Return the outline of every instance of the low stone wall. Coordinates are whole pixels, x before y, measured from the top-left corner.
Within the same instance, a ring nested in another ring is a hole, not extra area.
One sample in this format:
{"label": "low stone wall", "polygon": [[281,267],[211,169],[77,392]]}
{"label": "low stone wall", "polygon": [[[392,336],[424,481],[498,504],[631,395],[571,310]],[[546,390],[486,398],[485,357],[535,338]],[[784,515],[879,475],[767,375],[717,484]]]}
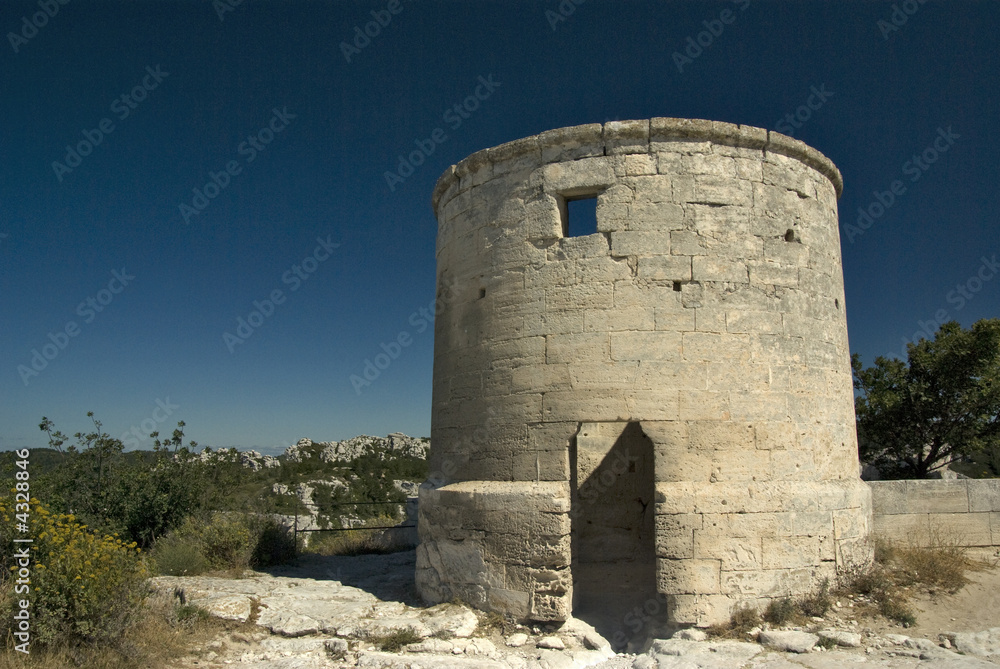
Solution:
{"label": "low stone wall", "polygon": [[872,490],[873,528],[876,534],[891,539],[919,545],[927,545],[939,542],[967,547],[980,557],[1000,557],[1000,479],[928,480],[874,481],[868,482]]}

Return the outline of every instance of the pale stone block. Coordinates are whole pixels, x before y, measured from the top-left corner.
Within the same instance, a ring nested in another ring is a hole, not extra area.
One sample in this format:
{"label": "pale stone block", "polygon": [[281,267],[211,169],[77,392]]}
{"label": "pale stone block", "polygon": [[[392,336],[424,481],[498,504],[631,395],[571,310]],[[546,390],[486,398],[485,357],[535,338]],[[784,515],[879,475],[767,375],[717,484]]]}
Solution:
{"label": "pale stone block", "polygon": [[607,155],[634,154],[644,154],[649,153],[649,139],[650,133],[648,120],[627,120],[625,121],[609,121],[604,124],[604,141]]}
{"label": "pale stone block", "polygon": [[557,335],[583,333],[585,329],[586,312],[578,311],[562,312],[553,311],[535,314],[528,314],[522,318],[522,336],[529,337],[544,335]]}
{"label": "pale stone block", "polygon": [[616,176],[631,176],[652,175],[657,174],[657,164],[655,156],[647,154],[629,154],[625,155],[614,155],[611,160]]}
{"label": "pale stone block", "polygon": [[571,387],[575,389],[604,389],[615,388],[625,390],[635,387],[639,366],[639,361],[625,361],[612,363],[578,363],[570,366]]}
{"label": "pale stone block", "polygon": [[673,594],[716,594],[720,592],[720,561],[713,559],[697,559],[675,560],[660,557],[657,561],[657,591]]}
{"label": "pale stone block", "polygon": [[735,179],[737,175],[736,164],[732,157],[715,154],[695,154],[681,157],[680,166],[684,173],[710,175]]}
{"label": "pale stone block", "polygon": [[725,310],[702,307],[694,310],[695,324],[695,330],[705,332],[709,332],[722,333],[727,331],[726,322],[726,314]]}
{"label": "pale stone block", "polygon": [[906,492],[907,512],[912,513],[967,513],[970,509],[967,482],[963,480],[911,480],[906,482]]}
{"label": "pale stone block", "polygon": [[[626,281],[616,281],[614,285],[614,309],[622,309],[635,307],[649,309],[664,308],[672,308],[676,310],[683,309],[680,294],[674,291],[672,286],[668,284],[650,283],[639,285],[633,280]],[[686,287],[690,284],[686,284],[682,287]]]}
{"label": "pale stone block", "polygon": [[543,421],[568,420],[626,421],[631,419],[626,399],[620,392],[608,391],[588,391],[572,390],[566,391],[545,392],[543,399]]}
{"label": "pale stone block", "polygon": [[745,571],[726,571],[721,574],[721,586],[724,593],[733,596],[746,597],[751,596],[773,597],[805,594],[813,590],[816,584],[814,570],[809,568],[796,568],[795,567]]}
{"label": "pale stone block", "polygon": [[753,426],[747,423],[723,422],[712,420],[701,420],[688,423],[689,444],[691,448],[698,452],[705,452],[730,449],[743,450],[752,449],[754,442]]}
{"label": "pale stone block", "polygon": [[928,515],[929,531],[929,538],[932,544],[936,542],[964,546],[987,546],[992,544],[990,514],[986,512],[979,513],[932,513]]}
{"label": "pale stone block", "polygon": [[566,196],[581,195],[589,191],[595,193],[616,183],[613,168],[605,157],[590,157],[566,162],[550,163],[541,167],[533,173],[529,185],[543,187],[546,192]]}
{"label": "pale stone block", "polygon": [[769,480],[771,476],[771,454],[767,451],[742,451],[727,450],[714,453],[712,471],[709,479],[714,482],[753,481]]}
{"label": "pale stone block", "polygon": [[624,181],[636,195],[636,201],[659,203],[669,203],[674,202],[672,194],[672,180],[669,176],[658,175],[656,176],[647,176],[624,180]]}
{"label": "pale stone block", "polygon": [[568,364],[543,364],[539,365],[518,366],[512,369],[511,392],[516,393],[567,390],[571,388],[571,383]]}
{"label": "pale stone block", "polygon": [[749,267],[750,284],[793,287],[799,284],[799,272],[801,271],[798,267],[781,265],[773,262],[750,262]]}
{"label": "pale stone block", "polygon": [[708,365],[704,363],[680,363],[643,360],[639,364],[639,368],[635,388],[640,389],[655,389],[660,388],[700,390],[707,389],[707,375]]}
{"label": "pale stone block", "polygon": [[656,557],[677,559],[694,557],[694,531],[702,527],[702,516],[698,514],[676,514],[672,515],[657,516],[655,520]]}
{"label": "pale stone block", "polygon": [[611,254],[615,256],[643,256],[670,255],[670,234],[666,232],[642,231],[621,231],[611,233]]}
{"label": "pale stone block", "polygon": [[694,362],[747,361],[750,356],[750,339],[747,335],[735,334],[720,334],[704,332],[691,332],[682,334],[683,357],[685,361]]}
{"label": "pale stone block", "polygon": [[627,411],[633,420],[648,421],[677,420],[679,416],[679,406],[678,391],[670,390],[662,390],[655,393],[626,398]]}
{"label": "pale stone block", "polygon": [[728,391],[688,390],[680,391],[679,419],[684,420],[728,420],[730,416],[729,411],[729,395]]}
{"label": "pale stone block", "polygon": [[735,601],[726,595],[699,595],[677,594],[668,596],[668,615],[671,620],[680,623],[704,626],[719,623],[723,623],[729,620]]}
{"label": "pale stone block", "polygon": [[776,334],[782,333],[783,329],[782,322],[782,314],[775,312],[747,311],[726,311],[726,330],[731,333]]}
{"label": "pale stone block", "polygon": [[[576,261],[585,258],[600,258],[608,262],[607,257],[609,249],[609,242],[606,234],[594,234],[572,237],[564,237],[546,249],[547,259],[551,262],[565,262],[569,260]],[[573,268],[579,267],[578,263],[574,263]]]}
{"label": "pale stone block", "polygon": [[488,359],[495,363],[503,360],[515,361],[519,364],[540,364],[545,361],[546,349],[546,338],[539,336],[529,336],[517,339],[502,341],[495,341],[487,344],[486,348]]}
{"label": "pale stone block", "polygon": [[669,305],[662,307],[657,307],[655,311],[655,329],[682,332],[690,331],[695,329],[695,315],[694,310],[686,309],[677,310],[676,305]]}
{"label": "pale stone block", "polygon": [[761,539],[757,537],[733,538],[695,532],[694,543],[694,558],[710,558],[720,560],[722,572],[761,569],[762,557]]}
{"label": "pale stone block", "polygon": [[763,569],[785,569],[811,566],[819,563],[818,539],[814,537],[803,537],[762,537],[763,561]]}
{"label": "pale stone block", "polygon": [[832,513],[834,522],[834,538],[838,540],[845,539],[854,539],[867,537],[870,531],[869,522],[869,518],[867,514],[861,513],[855,508],[849,509],[834,509]]}
{"label": "pale stone block", "polygon": [[569,472],[568,447],[567,449],[545,450],[516,454],[513,457],[512,463],[514,480],[569,481]]}
{"label": "pale stone block", "polygon": [[558,334],[545,337],[545,362],[549,364],[556,363],[574,363],[586,360],[596,362],[609,360],[608,345],[609,334],[603,333],[576,333],[574,334]]}
{"label": "pale stone block", "polygon": [[873,533],[895,541],[918,544],[925,541],[929,531],[929,523],[928,514],[899,514],[889,515],[873,514]]}
{"label": "pale stone block", "polygon": [[790,449],[782,452],[772,460],[773,467],[772,478],[776,480],[811,480],[816,478],[815,465],[812,451]]}
{"label": "pale stone block", "polygon": [[979,480],[969,480],[964,483],[966,483],[969,499],[969,510],[972,512],[1000,512],[1000,479],[981,479]]}
{"label": "pale stone block", "polygon": [[655,462],[655,481],[660,482],[698,482],[707,483],[710,479],[712,471],[712,462],[710,458],[703,454],[680,448],[657,448]]}
{"label": "pale stone block", "polygon": [[795,424],[788,422],[756,422],[754,425],[757,449],[778,450],[795,449],[798,445],[798,429]]}
{"label": "pale stone block", "polygon": [[689,281],[692,277],[692,258],[684,256],[650,256],[638,258],[638,276],[645,279],[665,281]]}
{"label": "pale stone block", "polygon": [[601,283],[579,284],[568,286],[554,286],[545,290],[544,295],[546,309],[551,312],[563,310],[584,309],[606,309],[612,306],[614,293],[613,282],[602,282]]}
{"label": "pale stone block", "polygon": [[752,391],[745,391],[737,389],[730,392],[730,415],[733,420],[762,420],[774,422],[788,421],[790,417],[788,406],[788,393],[772,390],[764,394]]}
{"label": "pale stone block", "polygon": [[632,270],[626,258],[620,257],[612,257],[606,256],[582,259],[575,262],[578,278],[581,283],[601,282],[605,283],[632,279]]}
{"label": "pale stone block", "polygon": [[684,228],[686,224],[683,209],[680,205],[669,203],[651,202],[638,199],[628,206],[629,213],[625,223],[627,230],[638,231],[652,231],[667,232]]}
{"label": "pale stone block", "polygon": [[705,513],[703,520],[703,532],[706,536],[746,538],[759,538],[765,536],[777,537],[782,536],[792,536],[792,512],[775,512],[733,513]]}
{"label": "pale stone block", "polygon": [[677,332],[663,331],[633,332],[610,332],[610,355],[612,360],[636,360],[647,361],[651,360],[672,361],[679,360],[681,353],[681,334]]}
{"label": "pale stone block", "polygon": [[600,310],[588,311],[584,313],[584,331],[589,332],[630,331],[650,331],[656,329],[656,319],[654,311],[648,308],[634,306],[608,310]]}
{"label": "pale stone block", "polygon": [[574,160],[587,157],[604,155],[603,134],[603,124],[595,123],[546,131],[538,135],[538,143],[541,148],[541,160],[545,163]]}
{"label": "pale stone block", "polygon": [[709,256],[692,256],[691,278],[696,281],[709,282],[722,282],[749,283],[747,265],[743,262],[717,259]]}
{"label": "pale stone block", "polygon": [[731,248],[740,248],[738,242],[742,242],[744,248],[753,252],[763,248],[752,244],[752,240],[746,240],[750,234],[750,209],[740,206],[720,206],[697,203],[689,203],[685,208],[687,219],[695,232],[701,236],[720,240],[729,244]]}

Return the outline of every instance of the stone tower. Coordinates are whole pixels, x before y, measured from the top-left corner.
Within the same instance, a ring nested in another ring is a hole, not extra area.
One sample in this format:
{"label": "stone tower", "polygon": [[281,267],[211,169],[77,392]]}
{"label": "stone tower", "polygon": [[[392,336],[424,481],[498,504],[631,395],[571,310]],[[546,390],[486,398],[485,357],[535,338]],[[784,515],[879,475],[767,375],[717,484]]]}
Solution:
{"label": "stone tower", "polygon": [[[589,609],[615,617],[627,611],[662,611],[673,624],[707,624],[727,619],[735,603],[763,606],[771,598],[808,593],[840,571],[870,562],[870,493],[859,477],[837,211],[842,178],[830,159],[800,141],[759,128],[700,120],[657,118],[555,129],[475,153],[445,171],[435,187],[439,313],[435,326],[431,478],[420,492],[417,586],[427,601],[462,600],[529,620],[560,620]],[[596,199],[596,231],[574,236],[576,200]]]}

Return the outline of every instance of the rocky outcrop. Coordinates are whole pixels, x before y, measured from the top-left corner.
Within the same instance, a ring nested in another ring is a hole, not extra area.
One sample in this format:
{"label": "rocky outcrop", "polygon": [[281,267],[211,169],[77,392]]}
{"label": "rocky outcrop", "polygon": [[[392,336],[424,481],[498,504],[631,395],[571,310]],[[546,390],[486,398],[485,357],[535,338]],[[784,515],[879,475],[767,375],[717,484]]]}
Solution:
{"label": "rocky outcrop", "polygon": [[396,432],[384,437],[377,437],[362,435],[341,441],[316,442],[307,438],[300,439],[296,444],[288,447],[283,454],[286,459],[292,462],[300,462],[315,457],[324,462],[348,462],[363,455],[382,451],[400,457],[426,458],[430,443],[428,438],[415,438]]}

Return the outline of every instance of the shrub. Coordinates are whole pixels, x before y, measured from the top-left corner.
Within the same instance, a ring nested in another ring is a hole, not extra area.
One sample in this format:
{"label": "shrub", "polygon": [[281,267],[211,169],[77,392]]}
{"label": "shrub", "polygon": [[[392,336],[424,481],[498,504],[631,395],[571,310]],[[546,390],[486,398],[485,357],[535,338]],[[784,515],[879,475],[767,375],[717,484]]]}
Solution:
{"label": "shrub", "polygon": [[787,597],[770,601],[763,614],[763,620],[772,624],[779,625],[783,625],[793,619],[796,613],[796,608],[794,603],[790,598]]}
{"label": "shrub", "polygon": [[829,592],[829,579],[824,579],[818,590],[814,593],[802,599],[799,603],[799,607],[805,615],[815,617],[821,617],[825,615],[830,608],[832,604]]}
{"label": "shrub", "polygon": [[215,570],[241,572],[248,568],[260,568],[288,561],[294,557],[294,544],[290,531],[272,518],[250,514],[232,513],[214,513],[204,521],[190,517],[178,528],[159,540],[153,548],[153,555],[159,573],[169,575],[195,575]]}
{"label": "shrub", "polygon": [[[54,514],[39,502],[30,503],[29,535],[33,540],[31,547],[31,589],[29,593],[31,604],[33,642],[43,646],[91,644],[114,644],[133,623],[146,595],[145,582],[149,574],[145,563],[134,543],[126,543],[114,536],[99,535],[89,531],[71,515]],[[13,505],[8,497],[0,500],[0,515],[3,519],[0,535],[4,546],[10,546],[13,538]],[[5,607],[13,605],[14,578],[6,578],[3,583]],[[0,557],[5,575],[17,569],[10,550]],[[11,621],[13,612],[8,609],[3,612],[4,621]]]}
{"label": "shrub", "polygon": [[397,629],[381,635],[370,636],[367,640],[384,652],[395,653],[400,651],[404,646],[421,641],[421,637],[409,627],[402,629]]}

